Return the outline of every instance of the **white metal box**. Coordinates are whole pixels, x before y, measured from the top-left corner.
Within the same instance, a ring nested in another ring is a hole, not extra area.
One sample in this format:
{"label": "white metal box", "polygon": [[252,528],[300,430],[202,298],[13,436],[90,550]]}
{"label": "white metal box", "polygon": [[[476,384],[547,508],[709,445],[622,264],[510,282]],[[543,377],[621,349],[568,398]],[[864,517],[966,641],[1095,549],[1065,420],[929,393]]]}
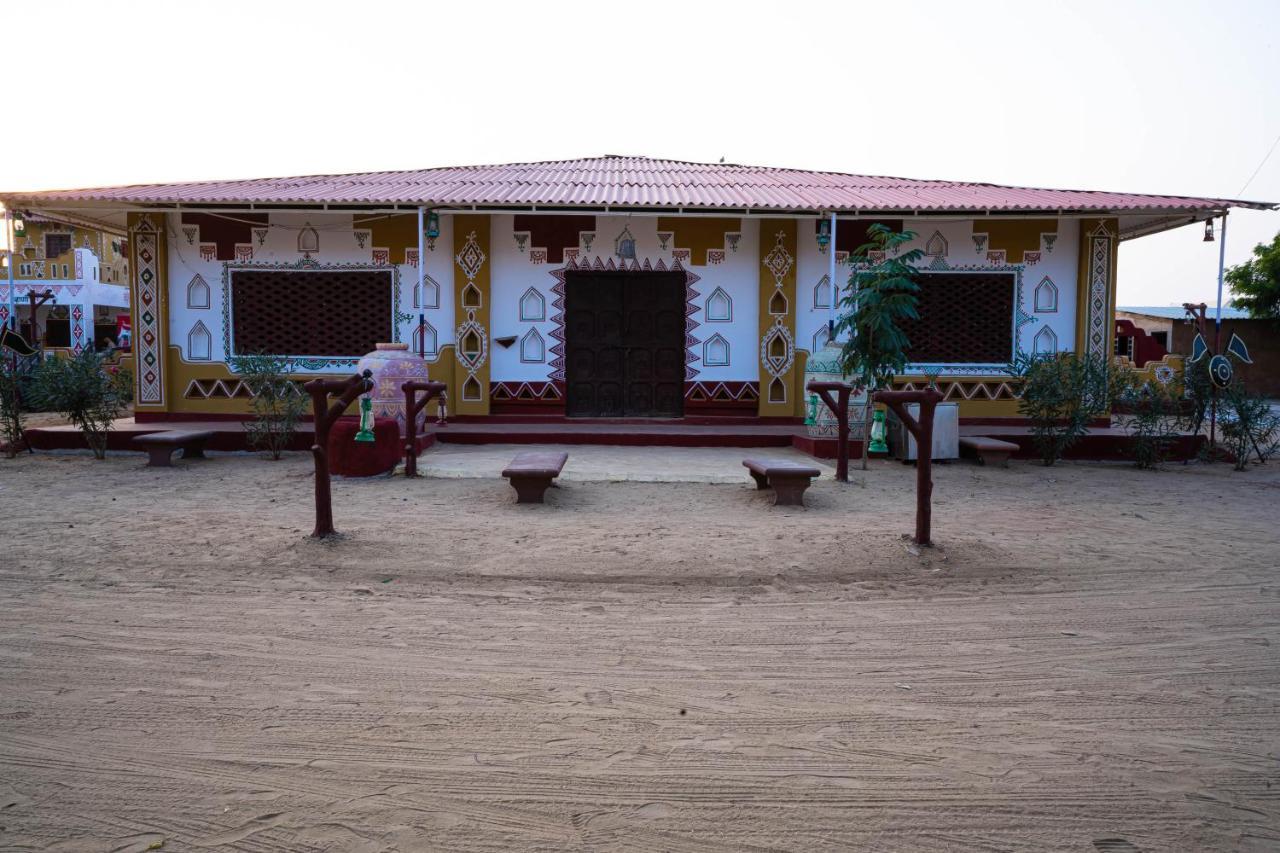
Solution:
{"label": "white metal box", "polygon": [[[933,430],[932,444],[933,448],[932,460],[957,459],[959,455],[959,403],[940,403],[936,406]],[[917,459],[917,444],[906,428],[893,412],[888,412],[888,440],[891,454],[897,459],[912,460]],[[913,418],[919,418],[919,404],[908,404],[906,408]]]}

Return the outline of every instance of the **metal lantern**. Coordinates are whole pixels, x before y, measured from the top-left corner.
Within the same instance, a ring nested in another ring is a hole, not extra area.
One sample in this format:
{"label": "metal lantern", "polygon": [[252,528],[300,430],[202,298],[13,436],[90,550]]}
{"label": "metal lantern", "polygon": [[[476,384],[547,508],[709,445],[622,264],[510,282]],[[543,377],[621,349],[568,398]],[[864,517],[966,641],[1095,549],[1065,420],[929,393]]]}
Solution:
{"label": "metal lantern", "polygon": [[886,418],[883,410],[876,410],[873,415],[873,421],[871,431],[871,442],[867,450],[872,453],[888,453],[889,449],[885,441],[886,435]]}
{"label": "metal lantern", "polygon": [[433,240],[439,237],[440,233],[439,228],[439,216],[435,211],[431,211],[427,215],[426,236]]}
{"label": "metal lantern", "polygon": [[816,422],[816,416],[818,399],[816,394],[809,394],[808,407],[807,415],[804,422],[805,426],[813,426]]}
{"label": "metal lantern", "polygon": [[817,236],[817,241],[820,251],[825,252],[829,245],[831,240],[831,231],[830,222],[825,218],[819,221],[819,228]]}
{"label": "metal lantern", "polygon": [[359,428],[354,440],[367,443],[375,441],[375,436],[373,431],[372,398],[366,393],[360,400],[360,421]]}
{"label": "metal lantern", "polygon": [[1205,221],[1205,228],[1203,242],[1214,242],[1215,238],[1212,218]]}

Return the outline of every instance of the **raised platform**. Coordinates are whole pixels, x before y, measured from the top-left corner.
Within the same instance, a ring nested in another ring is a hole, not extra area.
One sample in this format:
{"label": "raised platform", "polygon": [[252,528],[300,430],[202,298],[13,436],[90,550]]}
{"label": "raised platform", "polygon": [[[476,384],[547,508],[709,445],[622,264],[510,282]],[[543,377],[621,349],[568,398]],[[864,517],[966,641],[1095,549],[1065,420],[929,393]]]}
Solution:
{"label": "raised platform", "polygon": [[[810,437],[801,423],[752,422],[743,418],[726,419],[728,423],[691,422],[684,420],[658,421],[626,421],[506,418],[494,420],[467,419],[439,426],[429,421],[424,435],[419,440],[421,450],[436,443],[467,445],[502,444],[596,445],[690,447],[793,448],[817,458],[835,459],[836,440]],[[137,423],[132,419],[120,419],[108,437],[108,450],[133,451],[131,440],[139,435],[174,429],[210,430],[215,434],[207,448],[216,451],[248,451],[244,424],[228,420],[156,421]],[[1084,460],[1131,460],[1133,439],[1118,427],[1095,427],[1069,450],[1065,458]],[[988,436],[1018,444],[1017,459],[1038,459],[1030,429],[1021,425],[960,424],[961,436]],[[35,450],[86,449],[83,438],[76,428],[67,425],[27,429],[26,438]],[[1176,440],[1169,457],[1173,460],[1193,459],[1206,438],[1185,434]],[[300,423],[291,450],[309,450],[314,437],[311,422]],[[856,459],[861,455],[861,441],[850,440],[850,456]]]}

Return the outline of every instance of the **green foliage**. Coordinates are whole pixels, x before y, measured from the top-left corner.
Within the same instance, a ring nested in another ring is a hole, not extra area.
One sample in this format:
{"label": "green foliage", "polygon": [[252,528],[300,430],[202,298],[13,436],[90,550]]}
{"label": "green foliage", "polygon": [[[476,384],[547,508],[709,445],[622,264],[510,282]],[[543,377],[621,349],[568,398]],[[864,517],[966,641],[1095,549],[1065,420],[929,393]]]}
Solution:
{"label": "green foliage", "polygon": [[8,457],[13,458],[17,453],[23,434],[22,390],[23,378],[18,368],[16,359],[0,356],[0,443],[6,444]]}
{"label": "green foliage", "polygon": [[108,436],[113,420],[120,416],[132,397],[132,380],[129,372],[107,363],[104,357],[88,349],[76,356],[47,358],[36,368],[32,387],[34,402],[46,409],[60,413],[81,430],[88,445],[97,459],[104,459]]}
{"label": "green foliage", "polygon": [[1123,424],[1133,441],[1133,456],[1135,464],[1142,469],[1155,469],[1166,460],[1179,435],[1182,422],[1180,415],[1180,385],[1172,381],[1167,385],[1158,381],[1140,380],[1132,368],[1117,368],[1115,383],[1119,392],[1118,401],[1123,403],[1130,412]]}
{"label": "green foliage", "polygon": [[262,353],[232,357],[232,367],[253,395],[251,407],[256,419],[245,424],[249,445],[267,450],[272,459],[278,460],[291,443],[299,421],[306,409],[307,399],[289,378],[290,361],[287,357]]}
{"label": "green foliage", "polygon": [[1242,383],[1234,383],[1222,392],[1222,405],[1220,423],[1223,440],[1235,459],[1235,470],[1244,470],[1248,463],[1250,455],[1254,455],[1259,463],[1264,463],[1280,449],[1280,416],[1272,412],[1269,402],[1265,398],[1249,393]]}
{"label": "green foliage", "polygon": [[1064,352],[1035,355],[1020,353],[1007,369],[1020,385],[1018,409],[1029,421],[1033,439],[1044,465],[1050,466],[1060,459],[1066,450],[1086,434],[1090,422],[1106,414],[1119,393],[1125,380],[1123,374],[1113,369],[1105,358]]}
{"label": "green foliage", "polygon": [[1253,258],[1226,270],[1225,278],[1233,293],[1232,306],[1245,310],[1254,318],[1280,318],[1280,232],[1269,244],[1261,243],[1253,248]]}
{"label": "green foliage", "polygon": [[[849,292],[840,300],[842,311],[835,329],[847,337],[840,356],[845,375],[856,377],[860,385],[872,390],[888,386],[895,375],[905,369],[910,342],[898,323],[919,317],[917,309],[919,287],[913,279],[917,272],[916,264],[924,257],[921,249],[899,250],[917,237],[913,231],[897,233],[877,222],[868,229],[868,243],[860,246],[850,259],[856,270],[851,277]],[[872,261],[872,252],[881,253],[882,260]]]}

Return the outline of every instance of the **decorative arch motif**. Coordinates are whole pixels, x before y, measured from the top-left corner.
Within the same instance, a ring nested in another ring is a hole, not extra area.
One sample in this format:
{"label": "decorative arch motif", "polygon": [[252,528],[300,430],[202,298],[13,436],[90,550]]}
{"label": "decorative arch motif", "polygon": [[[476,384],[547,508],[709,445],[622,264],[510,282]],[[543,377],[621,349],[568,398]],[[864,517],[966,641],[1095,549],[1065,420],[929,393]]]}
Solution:
{"label": "decorative arch motif", "polygon": [[925,245],[924,254],[935,259],[945,258],[949,250],[949,244],[946,238],[940,232],[936,230],[928,240]]}
{"label": "decorative arch motif", "polygon": [[197,321],[188,334],[187,343],[187,356],[190,361],[208,361],[212,359],[212,336],[208,329],[201,321]]}
{"label": "decorative arch motif", "polygon": [[413,304],[414,308],[436,309],[440,307],[440,285],[428,275],[424,275],[421,283],[415,283],[413,294]]}
{"label": "decorative arch motif", "polygon": [[1056,335],[1050,327],[1044,326],[1033,338],[1033,352],[1036,354],[1043,354],[1054,353],[1058,351],[1058,340]]}
{"label": "decorative arch motif", "polygon": [[1033,300],[1034,312],[1039,313],[1052,313],[1058,311],[1059,292],[1055,284],[1046,276],[1035,288]]}
{"label": "decorative arch motif", "polygon": [[780,288],[774,292],[769,301],[768,306],[768,313],[773,316],[778,317],[784,317],[788,312],[788,301],[784,292]]}
{"label": "decorative arch motif", "polygon": [[536,328],[532,328],[520,339],[520,359],[522,363],[544,363],[546,349],[544,340]]}
{"label": "decorative arch motif", "polygon": [[703,346],[703,364],[707,367],[722,367],[730,365],[730,346],[727,340],[717,333],[707,340]]}
{"label": "decorative arch motif", "polygon": [[812,340],[812,348],[811,352],[816,353],[820,351],[826,346],[830,339],[827,324],[823,323],[814,334]]}
{"label": "decorative arch motif", "polygon": [[186,301],[188,309],[209,309],[211,304],[210,287],[200,274],[196,274],[187,286]]}
{"label": "decorative arch motif", "polygon": [[482,307],[482,296],[480,290],[475,286],[474,282],[468,282],[462,292],[461,297],[462,307],[465,309],[478,309]]}
{"label": "decorative arch motif", "polygon": [[733,315],[733,306],[732,299],[723,288],[717,287],[707,298],[705,313],[706,322],[731,322]]}
{"label": "decorative arch motif", "polygon": [[535,287],[529,287],[522,296],[519,303],[519,320],[527,322],[539,322],[546,320],[546,306],[545,299]]}
{"label": "decorative arch motif", "polygon": [[828,274],[824,274],[814,287],[813,294],[813,309],[829,309],[831,306],[832,292],[831,287],[831,280]]}
{"label": "decorative arch motif", "polygon": [[424,357],[433,357],[438,355],[438,332],[431,324],[425,322],[414,329],[413,336],[412,349],[416,352],[421,352]]}

